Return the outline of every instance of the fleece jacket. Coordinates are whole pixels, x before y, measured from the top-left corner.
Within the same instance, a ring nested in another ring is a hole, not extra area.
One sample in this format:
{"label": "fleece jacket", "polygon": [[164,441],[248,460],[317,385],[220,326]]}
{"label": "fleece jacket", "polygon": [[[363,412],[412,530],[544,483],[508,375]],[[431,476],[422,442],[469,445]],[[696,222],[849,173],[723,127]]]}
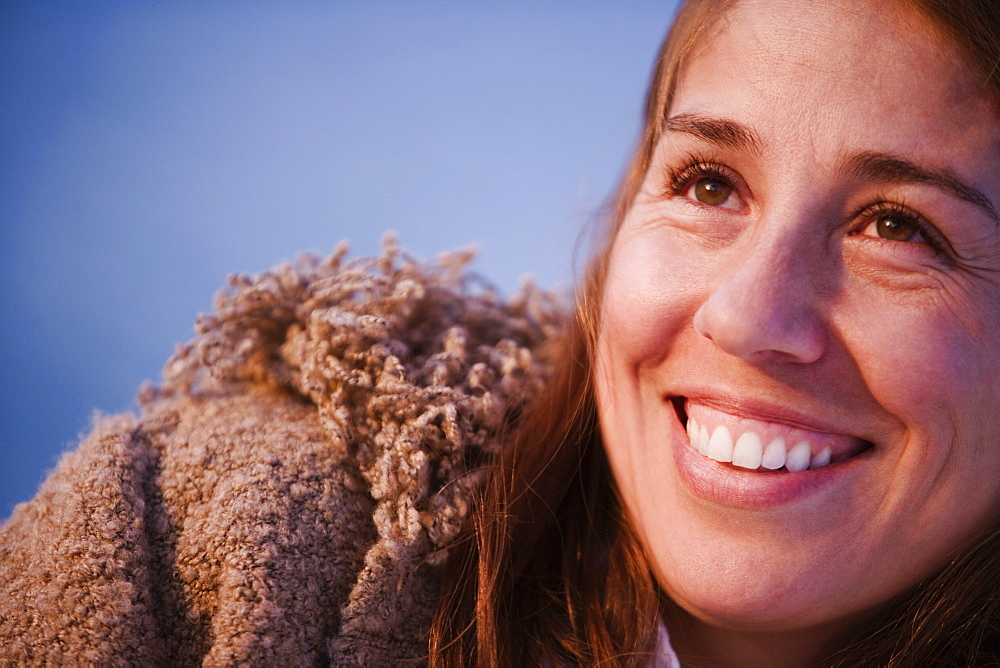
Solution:
{"label": "fleece jacket", "polygon": [[397,665],[426,659],[428,632],[449,547],[469,515],[476,493],[516,414],[542,388],[562,318],[558,298],[529,286],[508,301],[466,271],[468,253],[453,253],[423,265],[388,243],[380,258],[347,260],[344,247],[325,259],[307,257],[253,278],[237,277],[217,296],[214,313],[198,318],[195,336],[166,363],[163,382],[140,391],[138,414],[101,418],[75,450],[65,454],[31,501],[18,505],[0,530],[0,663],[40,665]]}

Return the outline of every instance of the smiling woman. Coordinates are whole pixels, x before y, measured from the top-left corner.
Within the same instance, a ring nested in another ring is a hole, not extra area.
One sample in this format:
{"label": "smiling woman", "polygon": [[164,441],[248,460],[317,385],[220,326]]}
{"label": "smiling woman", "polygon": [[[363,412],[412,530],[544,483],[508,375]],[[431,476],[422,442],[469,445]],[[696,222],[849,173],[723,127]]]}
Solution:
{"label": "smiling woman", "polygon": [[[688,614],[700,640],[677,637],[679,650],[708,654],[721,648],[753,656],[740,642],[722,642],[723,629],[745,635],[791,634],[815,652],[832,646],[856,619],[911,588],[991,525],[1000,509],[1000,451],[993,447],[1000,393],[984,370],[999,368],[1000,347],[986,335],[999,327],[995,218],[983,203],[1000,195],[995,167],[1000,130],[991,100],[927,19],[902,6],[854,8],[848,21],[835,3],[796,8],[746,4],[735,5],[714,37],[701,45],[682,72],[646,177],[614,240],[608,264],[596,357],[595,389],[604,442],[620,494],[667,596]],[[837,25],[837,31],[816,32],[817,25]],[[780,62],[782,77],[770,76]]]}
{"label": "smiling woman", "polygon": [[74,659],[142,664],[537,665],[967,666],[1000,664],[1000,338],[1000,7],[991,0],[822,0],[688,0],[663,44],[648,97],[645,130],[576,295],[575,317],[566,318],[549,295],[530,289],[506,302],[462,273],[461,255],[421,266],[390,244],[377,259],[308,258],[252,279],[238,278],[167,365],[163,385],[143,392],[141,416],[110,419],[63,461],[32,502],[19,506],[0,535],[0,654],[19,662]]}

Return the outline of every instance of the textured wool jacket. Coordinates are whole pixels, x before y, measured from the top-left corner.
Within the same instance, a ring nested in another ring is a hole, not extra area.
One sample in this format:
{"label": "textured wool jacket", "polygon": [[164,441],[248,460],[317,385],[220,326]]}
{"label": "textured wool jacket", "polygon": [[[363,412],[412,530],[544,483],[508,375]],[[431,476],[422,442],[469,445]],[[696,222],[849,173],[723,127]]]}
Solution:
{"label": "textured wool jacket", "polygon": [[539,388],[545,375],[548,345],[559,327],[559,310],[551,296],[529,288],[506,304],[462,270],[469,255],[453,254],[426,266],[410,260],[389,243],[379,259],[346,261],[344,248],[325,260],[310,257],[252,279],[236,277],[218,297],[214,313],[198,319],[195,339],[180,347],[165,367],[163,383],[140,392],[140,415],[100,419],[89,437],[63,458],[32,501],[18,505],[0,531],[0,663],[130,665],[315,665],[382,665],[426,658],[427,636],[448,546],[468,515],[474,495],[512,417]]}

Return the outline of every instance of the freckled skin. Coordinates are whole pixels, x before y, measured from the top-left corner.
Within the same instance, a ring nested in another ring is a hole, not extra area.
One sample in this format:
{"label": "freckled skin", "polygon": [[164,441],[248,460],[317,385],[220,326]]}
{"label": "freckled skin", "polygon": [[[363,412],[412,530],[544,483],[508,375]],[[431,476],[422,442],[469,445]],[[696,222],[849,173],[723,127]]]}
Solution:
{"label": "freckled skin", "polygon": [[[716,145],[688,132],[666,132],[641,189],[614,243],[606,285],[595,382],[605,442],[617,484],[663,588],[696,622],[690,638],[676,638],[679,648],[710,654],[720,646],[792,665],[809,662],[843,630],[935,570],[996,518],[1000,507],[1000,386],[1000,235],[997,223],[979,206],[928,183],[889,183],[847,171],[846,159],[860,152],[887,154],[955,176],[1000,208],[1000,121],[956,54],[925,20],[895,3],[773,1],[737,3],[683,70],[670,116],[689,114],[736,121],[760,138],[759,151]],[[874,444],[866,462],[821,491],[775,508],[752,512],[716,505],[692,493],[679,476],[673,451],[687,440],[666,397],[692,396],[754,402],[807,415]],[[695,178],[671,192],[666,182],[693,157],[725,167],[732,193]],[[885,202],[919,214],[922,229],[875,211]]]}

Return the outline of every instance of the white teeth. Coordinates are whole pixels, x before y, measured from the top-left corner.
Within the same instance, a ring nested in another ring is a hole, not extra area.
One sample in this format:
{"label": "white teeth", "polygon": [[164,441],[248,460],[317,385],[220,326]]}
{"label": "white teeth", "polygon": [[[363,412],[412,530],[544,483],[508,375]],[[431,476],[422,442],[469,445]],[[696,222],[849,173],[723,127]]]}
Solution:
{"label": "white teeth", "polygon": [[784,438],[778,437],[771,441],[764,452],[761,464],[764,468],[772,470],[777,470],[785,465],[786,457],[786,450]]}
{"label": "white teeth", "polygon": [[727,427],[723,426],[719,426],[715,430],[712,435],[709,443],[707,456],[710,458],[720,462],[731,462],[733,459],[733,441],[730,433]]}
{"label": "white teeth", "polygon": [[786,469],[790,472],[800,472],[809,468],[810,462],[810,447],[808,442],[802,441],[797,444],[787,452],[785,464]]}
{"label": "white teeth", "polygon": [[774,439],[764,448],[760,437],[755,431],[747,431],[738,438],[734,445],[731,433],[727,427],[719,426],[710,434],[705,425],[700,425],[693,419],[689,417],[686,427],[691,446],[702,455],[720,462],[730,462],[735,466],[752,470],[760,468],[775,470],[785,467],[789,472],[797,472],[824,467],[830,463],[832,451],[829,445],[814,456],[811,456],[811,445],[806,441],[801,441],[791,448],[787,448],[784,438],[778,437]]}
{"label": "white teeth", "polygon": [[735,466],[751,469],[756,469],[761,466],[763,451],[761,441],[758,435],[752,431],[747,431],[736,442],[733,449],[732,461]]}
{"label": "white teeth", "polygon": [[831,448],[827,445],[821,452],[814,456],[812,458],[810,462],[810,468],[814,469],[829,465],[831,458]]}
{"label": "white teeth", "polygon": [[689,418],[687,425],[688,436],[692,447],[698,452],[703,455],[707,455],[708,436],[707,431],[704,427],[700,427],[694,419]]}

